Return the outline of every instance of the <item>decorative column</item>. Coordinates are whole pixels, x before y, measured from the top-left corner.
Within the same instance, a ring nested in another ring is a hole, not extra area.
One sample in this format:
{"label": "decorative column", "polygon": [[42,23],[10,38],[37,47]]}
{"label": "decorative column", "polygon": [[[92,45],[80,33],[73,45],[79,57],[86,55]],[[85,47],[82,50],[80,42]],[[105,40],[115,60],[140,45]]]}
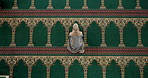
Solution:
{"label": "decorative column", "polygon": [[36,9],[34,4],[34,0],[31,0],[31,4],[30,9]]}
{"label": "decorative column", "polygon": [[33,40],[33,29],[36,25],[37,24],[37,20],[32,19],[28,19],[30,20],[27,20],[27,24],[30,29],[30,35],[29,40],[28,47],[34,47]]}
{"label": "decorative column", "polygon": [[124,9],[122,5],[122,0],[119,0],[119,4],[118,9]]}
{"label": "decorative column", "polygon": [[123,29],[125,25],[125,24],[124,20],[122,20],[118,19],[117,21],[117,25],[119,29],[120,35],[120,42],[119,47],[125,47],[125,44],[123,42]]}
{"label": "decorative column", "polygon": [[49,57],[48,56],[46,57],[41,59],[41,60],[44,64],[46,67],[46,76],[47,74],[46,78],[50,78],[50,68],[53,64],[55,60],[53,59],[55,58]]}
{"label": "decorative column", "polygon": [[101,78],[106,78],[106,68],[111,61],[111,58],[107,57],[100,57],[102,58],[96,60],[99,60],[99,64],[100,64],[102,68],[102,72],[103,76],[102,74],[103,77]]}
{"label": "decorative column", "polygon": [[15,47],[16,46],[15,41],[15,30],[16,32],[15,28],[12,28],[12,38],[11,42],[10,47]]}
{"label": "decorative column", "polygon": [[67,28],[65,28],[66,37],[64,46],[66,47],[68,43],[69,31],[69,29]]}
{"label": "decorative column", "polygon": [[135,20],[135,22],[134,23],[137,29],[138,35],[138,42],[137,47],[143,47],[143,45],[141,39],[141,29],[143,25],[143,22],[141,21]]}
{"label": "decorative column", "polygon": [[32,68],[35,63],[38,59],[30,56],[28,57],[23,58],[23,60],[26,64],[28,68],[28,78],[31,78]]}
{"label": "decorative column", "polygon": [[59,59],[62,63],[62,64],[65,68],[65,78],[68,78],[69,68],[72,64],[74,60],[72,57],[65,56],[65,57]]}
{"label": "decorative column", "polygon": [[108,22],[103,20],[105,19],[101,19],[99,22],[99,26],[101,27],[102,41],[101,45],[99,46],[104,47],[106,47],[107,46],[105,42],[105,29],[108,24],[106,23]]}
{"label": "decorative column", "polygon": [[64,27],[65,27],[65,31],[66,37],[64,46],[66,47],[68,42],[69,32],[69,28],[72,24],[72,23],[71,19],[64,19],[60,22],[62,22]]}
{"label": "decorative column", "polygon": [[13,69],[16,64],[18,61],[15,57],[11,56],[13,57],[6,57],[5,60],[9,66],[10,67],[9,71],[10,75],[9,73],[9,78],[13,78]]}
{"label": "decorative column", "polygon": [[13,5],[12,9],[18,9],[17,2],[17,0],[14,0],[14,7]]}
{"label": "decorative column", "polygon": [[33,40],[33,30],[34,29],[30,28],[30,32],[29,43],[27,46],[30,47],[34,47]]}
{"label": "decorative column", "polygon": [[91,19],[81,19],[80,21],[82,28],[83,26],[84,32],[84,43],[85,47],[88,47],[87,38],[87,29],[90,24]]}
{"label": "decorative column", "polygon": [[138,34],[138,42],[137,47],[143,47],[143,45],[141,39],[141,29],[139,29],[137,30]]}
{"label": "decorative column", "polygon": [[87,0],[84,0],[84,4],[82,8],[83,9],[88,9],[87,2]]}
{"label": "decorative column", "polygon": [[66,0],[66,5],[64,9],[71,9],[70,5],[68,4],[70,3],[69,0]]}
{"label": "decorative column", "polygon": [[136,0],[137,4],[137,5],[135,9],[141,9],[140,2],[140,0]]}
{"label": "decorative column", "polygon": [[144,68],[140,68],[140,78],[144,78],[144,75],[143,77],[144,73]]}
{"label": "decorative column", "polygon": [[54,24],[54,20],[51,19],[47,19],[42,21],[45,25],[47,28],[48,34],[47,32],[48,36],[46,47],[51,47],[52,45],[50,41],[51,37],[51,28]]}
{"label": "decorative column", "polygon": [[52,0],[47,0],[49,1],[47,9],[53,9],[52,4]]}
{"label": "decorative column", "polygon": [[94,59],[92,59],[88,57],[84,57],[86,56],[78,58],[78,60],[81,64],[83,67],[84,74],[84,78],[87,78],[88,68],[88,67],[93,60]]}
{"label": "decorative column", "polygon": [[119,29],[120,35],[120,42],[119,47],[125,47],[124,43],[123,42],[123,28],[121,28]]}
{"label": "decorative column", "polygon": [[125,68],[122,68],[120,69],[121,73],[121,78],[125,78]]}
{"label": "decorative column", "polygon": [[28,69],[28,78],[31,78],[32,69],[33,68],[29,66]]}
{"label": "decorative column", "polygon": [[102,42],[100,46],[102,47],[106,47],[107,46],[105,42],[105,29],[103,28],[101,28],[102,38]]}
{"label": "decorative column", "polygon": [[9,20],[11,28],[12,28],[12,37],[10,47],[15,47],[16,46],[15,41],[15,34],[16,28],[19,24],[19,21],[15,19],[11,19],[13,20]]}
{"label": "decorative column", "polygon": [[121,78],[125,78],[125,68],[127,64],[131,59],[130,59],[123,57],[118,57],[114,60],[117,62],[121,69],[120,68],[121,74]]}
{"label": "decorative column", "polygon": [[84,28],[84,46],[87,47],[88,47],[87,40],[87,28]]}
{"label": "decorative column", "polygon": [[51,37],[51,28],[48,27],[47,30],[48,28],[48,37],[46,47],[51,47],[52,45],[50,41]]}
{"label": "decorative column", "polygon": [[140,78],[144,78],[143,74],[144,76],[144,67],[146,64],[146,59],[142,57],[138,57],[140,58],[135,58],[134,60],[137,64],[139,68],[140,72]]}
{"label": "decorative column", "polygon": [[105,5],[104,4],[104,0],[101,0],[101,5],[100,9],[106,9]]}

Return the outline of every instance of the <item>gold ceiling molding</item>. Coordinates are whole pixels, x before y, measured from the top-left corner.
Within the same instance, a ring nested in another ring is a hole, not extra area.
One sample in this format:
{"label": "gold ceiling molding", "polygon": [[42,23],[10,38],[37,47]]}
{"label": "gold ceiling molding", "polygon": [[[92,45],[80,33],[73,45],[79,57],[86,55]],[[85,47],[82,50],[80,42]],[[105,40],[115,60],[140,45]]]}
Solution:
{"label": "gold ceiling molding", "polygon": [[10,68],[10,78],[14,77],[13,76],[13,69],[16,64],[20,61],[18,60],[23,60],[23,62],[27,65],[28,69],[28,78],[31,78],[31,74],[33,65],[39,60],[43,61],[42,62],[46,67],[47,78],[50,78],[50,67],[57,61],[55,60],[59,60],[65,68],[65,78],[68,78],[69,68],[73,63],[75,60],[79,60],[78,61],[82,66],[84,70],[84,78],[87,78],[87,74],[88,66],[91,65],[91,64],[95,59],[100,66],[101,66],[103,71],[102,70],[103,78],[106,78],[106,69],[109,64],[113,60],[120,66],[121,74],[122,78],[124,78],[125,74],[125,68],[131,60],[133,60],[139,68],[140,72],[140,74],[141,78],[143,78],[144,71],[144,67],[148,61],[148,57],[146,56],[0,56],[0,62],[3,58],[4,59],[6,63],[7,63]]}

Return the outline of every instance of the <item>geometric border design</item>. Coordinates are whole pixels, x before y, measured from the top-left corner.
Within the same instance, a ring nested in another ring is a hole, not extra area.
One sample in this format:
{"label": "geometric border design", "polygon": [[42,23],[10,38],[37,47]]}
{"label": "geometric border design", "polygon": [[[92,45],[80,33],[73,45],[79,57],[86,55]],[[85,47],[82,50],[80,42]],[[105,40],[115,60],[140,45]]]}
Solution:
{"label": "geometric border design", "polygon": [[[23,54],[21,55],[26,54],[40,54],[38,55],[43,54],[52,54],[50,55],[55,54],[60,55],[67,54],[78,55],[76,54],[72,54],[72,53],[68,51],[66,47],[1,47],[0,49],[0,53],[1,55],[10,54],[10,55],[13,54]],[[80,55],[143,55],[147,56],[148,54],[148,48],[132,48],[128,47],[124,48],[115,47],[117,48],[99,47],[95,48],[87,47],[85,49],[85,53]]]}
{"label": "geometric border design", "polygon": [[121,17],[119,16],[123,17],[121,16],[140,17],[148,17],[148,10],[1,10],[0,13],[1,18],[3,16],[96,16],[94,17],[103,16],[110,16],[108,17],[112,16],[110,17],[114,16],[118,16]]}

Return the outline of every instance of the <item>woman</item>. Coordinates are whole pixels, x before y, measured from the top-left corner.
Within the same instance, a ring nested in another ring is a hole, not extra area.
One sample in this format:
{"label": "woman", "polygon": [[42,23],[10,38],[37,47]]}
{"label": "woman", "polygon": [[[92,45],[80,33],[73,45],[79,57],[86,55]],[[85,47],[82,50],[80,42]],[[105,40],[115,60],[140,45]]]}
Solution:
{"label": "woman", "polygon": [[71,33],[70,31],[69,38],[68,45],[67,49],[73,53],[79,53],[77,52],[81,53],[84,53],[84,43],[82,37],[83,35],[81,31],[79,31],[79,28],[77,23],[76,22],[73,26],[73,29]]}

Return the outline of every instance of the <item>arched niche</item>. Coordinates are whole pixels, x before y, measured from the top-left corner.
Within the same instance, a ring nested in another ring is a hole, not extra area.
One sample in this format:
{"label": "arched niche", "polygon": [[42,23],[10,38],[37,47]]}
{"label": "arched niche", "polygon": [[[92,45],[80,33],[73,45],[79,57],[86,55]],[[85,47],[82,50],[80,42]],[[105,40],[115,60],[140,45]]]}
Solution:
{"label": "arched niche", "polygon": [[133,60],[131,60],[128,64],[125,69],[125,78],[140,78],[140,72],[138,66],[137,67],[136,62],[135,64]]}
{"label": "arched niche", "polygon": [[31,72],[32,76],[31,74],[32,77],[30,78],[46,78],[46,67],[42,62],[41,60],[38,60],[32,68],[32,74]]}
{"label": "arched niche", "polygon": [[105,30],[106,30],[105,33],[105,39],[107,46],[112,47],[117,47],[118,46],[120,42],[120,38],[119,29],[113,21],[112,20],[108,26],[107,26]]}
{"label": "arched niche", "polygon": [[70,0],[69,3],[70,1],[70,5],[71,9],[82,9],[84,2],[84,0]]}
{"label": "arched niche", "polygon": [[109,9],[117,9],[119,2],[118,0],[104,0],[106,8]]}
{"label": "arched niche", "polygon": [[142,29],[142,35],[141,33],[142,40],[142,45],[143,43],[144,47],[148,47],[148,22],[146,22],[146,24],[142,27],[141,31]]}
{"label": "arched niche", "polygon": [[66,5],[66,0],[52,0],[52,5],[54,9],[64,9],[64,8]]}
{"label": "arched niche", "polygon": [[19,9],[29,9],[31,4],[31,0],[17,0],[17,4]]}
{"label": "arched niche", "polygon": [[118,64],[116,63],[113,59],[109,65],[108,65],[107,69],[106,78],[121,78],[120,67],[116,65]]}
{"label": "arched niche", "polygon": [[100,65],[98,65],[98,64],[95,59],[91,64],[90,66],[89,64],[88,71],[88,78],[102,78],[102,69]]}
{"label": "arched niche", "polygon": [[3,58],[0,62],[0,75],[9,75],[9,67]]}
{"label": "arched niche", "polygon": [[25,23],[23,20],[20,25],[16,28],[15,39],[16,46],[27,46],[27,45],[29,42],[29,28]]}
{"label": "arched niche", "polygon": [[101,29],[96,22],[93,21],[91,25],[90,27],[89,25],[87,32],[88,30],[87,35],[87,42],[89,46],[100,46],[100,45],[102,41],[101,39],[102,39],[101,33]]}
{"label": "arched niche", "polygon": [[148,0],[140,0],[140,5],[142,9],[148,9],[148,3],[147,5],[148,1]]}
{"label": "arched niche", "polygon": [[136,5],[136,0],[122,0],[122,5],[124,8],[125,9],[135,9]]}
{"label": "arched niche", "polygon": [[50,73],[51,77],[49,78],[65,78],[65,73],[64,66],[59,62],[61,61],[57,60],[56,61],[52,67],[51,65],[51,75]]}
{"label": "arched niche", "polygon": [[0,0],[1,9],[12,9],[14,2],[14,0]]}
{"label": "arched niche", "polygon": [[65,42],[65,29],[59,21],[55,24],[56,25],[52,27],[51,30],[51,42],[52,46],[63,46]]}
{"label": "arched niche", "polygon": [[87,0],[87,5],[89,9],[99,9],[101,5],[101,0]]}
{"label": "arched niche", "polygon": [[147,62],[144,68],[144,78],[148,78],[148,73],[147,75],[148,71],[148,64]]}
{"label": "arched niche", "polygon": [[33,44],[36,46],[45,46],[47,42],[47,29],[41,21],[37,24],[38,25],[34,27],[33,36]]}
{"label": "arched niche", "polygon": [[24,60],[19,60],[19,62],[15,65],[13,73],[13,78],[21,78],[19,77],[23,78],[27,78],[28,76],[28,69],[26,65],[23,61]]}
{"label": "arched niche", "polygon": [[78,61],[79,60],[75,60],[73,64],[73,66],[72,64],[69,68],[69,78],[84,78],[83,68]]}
{"label": "arched niche", "polygon": [[0,28],[0,46],[9,46],[11,42],[12,30],[12,29],[8,23],[6,22],[4,22]]}
{"label": "arched niche", "polygon": [[125,46],[130,47],[136,47],[138,42],[138,36],[137,29],[132,22],[128,22],[126,25],[126,27],[124,27],[123,36],[123,41],[125,45]]}
{"label": "arched niche", "polygon": [[35,0],[34,4],[35,4],[36,9],[46,9],[48,5],[48,1],[50,0]]}

